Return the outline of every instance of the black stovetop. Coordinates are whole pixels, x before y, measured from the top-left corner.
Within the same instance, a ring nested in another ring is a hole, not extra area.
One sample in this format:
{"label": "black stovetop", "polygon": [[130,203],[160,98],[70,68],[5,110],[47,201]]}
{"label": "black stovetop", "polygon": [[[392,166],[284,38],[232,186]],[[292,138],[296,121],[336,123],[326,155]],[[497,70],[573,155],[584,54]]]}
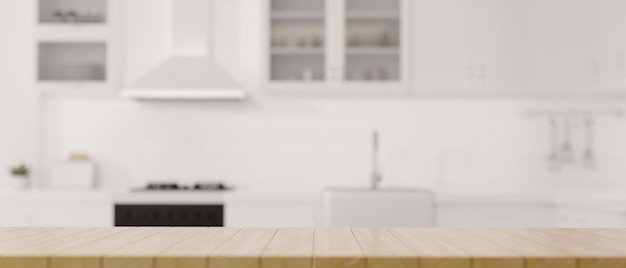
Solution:
{"label": "black stovetop", "polygon": [[189,184],[173,183],[158,183],[149,183],[145,186],[140,188],[133,189],[133,191],[219,191],[230,190],[231,188],[220,182],[212,183],[201,182]]}

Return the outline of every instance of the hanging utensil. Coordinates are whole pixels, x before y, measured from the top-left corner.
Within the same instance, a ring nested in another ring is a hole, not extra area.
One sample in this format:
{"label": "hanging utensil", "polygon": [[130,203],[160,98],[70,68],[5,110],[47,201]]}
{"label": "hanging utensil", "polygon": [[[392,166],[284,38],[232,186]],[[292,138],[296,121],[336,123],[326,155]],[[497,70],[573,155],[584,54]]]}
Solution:
{"label": "hanging utensil", "polygon": [[556,172],[560,171],[560,166],[561,166],[558,144],[558,126],[556,118],[551,118],[549,123],[550,127],[551,143],[551,149],[550,153],[548,157],[548,169],[551,171]]}
{"label": "hanging utensil", "polygon": [[573,148],[571,141],[571,136],[572,126],[571,121],[569,118],[565,118],[563,124],[564,140],[561,149],[560,154],[560,158],[562,162],[566,163],[570,163],[574,162],[575,158],[575,156]]}
{"label": "hanging utensil", "polygon": [[593,147],[593,129],[594,121],[590,118],[585,119],[585,137],[586,147],[584,150],[581,161],[583,167],[591,170],[596,168],[596,159]]}

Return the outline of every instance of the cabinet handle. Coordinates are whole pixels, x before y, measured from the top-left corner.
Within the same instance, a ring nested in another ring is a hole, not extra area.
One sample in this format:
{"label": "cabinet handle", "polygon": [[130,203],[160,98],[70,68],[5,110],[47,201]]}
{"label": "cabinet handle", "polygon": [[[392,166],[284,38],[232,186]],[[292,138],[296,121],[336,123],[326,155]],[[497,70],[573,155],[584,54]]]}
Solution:
{"label": "cabinet handle", "polygon": [[474,75],[477,80],[484,81],[486,76],[486,68],[484,64],[477,64],[474,69]]}
{"label": "cabinet handle", "polygon": [[479,64],[479,79],[483,81],[485,81],[487,76],[487,70],[485,64],[481,64],[480,66]]}
{"label": "cabinet handle", "polygon": [[343,78],[343,68],[339,67],[332,67],[334,68],[329,68],[327,71],[327,80],[332,81],[341,81]]}
{"label": "cabinet handle", "polygon": [[591,74],[594,75],[599,75],[600,71],[600,68],[598,60],[592,60],[591,63]]}
{"label": "cabinet handle", "polygon": [[467,80],[472,81],[474,77],[474,71],[473,64],[470,63],[466,65],[466,74]]}
{"label": "cabinet handle", "polygon": [[338,67],[336,70],[336,78],[338,81],[342,81],[344,78],[344,68],[342,67]]}
{"label": "cabinet handle", "polygon": [[624,54],[622,53],[617,53],[616,58],[616,66],[619,70],[623,69],[625,61]]}
{"label": "cabinet handle", "polygon": [[326,79],[327,81],[331,81],[335,79],[334,76],[333,68],[328,68],[326,71]]}
{"label": "cabinet handle", "polygon": [[319,225],[319,220],[317,216],[315,215],[314,214],[311,218],[310,227],[318,227]]}

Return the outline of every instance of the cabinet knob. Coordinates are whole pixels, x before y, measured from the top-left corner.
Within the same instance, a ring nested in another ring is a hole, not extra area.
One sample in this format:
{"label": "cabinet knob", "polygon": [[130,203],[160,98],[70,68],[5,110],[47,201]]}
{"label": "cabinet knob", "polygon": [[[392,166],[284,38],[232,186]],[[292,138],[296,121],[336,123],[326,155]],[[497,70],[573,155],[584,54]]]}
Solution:
{"label": "cabinet knob", "polygon": [[32,215],[28,215],[24,218],[26,218],[27,226],[34,226],[34,219]]}
{"label": "cabinet knob", "polygon": [[599,60],[592,60],[590,64],[591,66],[591,74],[594,75],[599,75],[600,71],[600,65],[598,61]]}
{"label": "cabinet knob", "polygon": [[625,58],[623,53],[617,53],[616,56],[616,68],[619,69],[623,69],[625,64]]}
{"label": "cabinet knob", "polygon": [[319,220],[317,215],[313,215],[311,218],[310,227],[318,227],[319,225]]}
{"label": "cabinet knob", "polygon": [[336,71],[336,80],[340,81],[344,79],[344,74],[345,72],[343,67],[338,67]]}
{"label": "cabinet knob", "polygon": [[328,68],[326,71],[326,80],[332,80],[336,79],[334,77],[334,73],[332,68]]}
{"label": "cabinet knob", "polygon": [[466,76],[469,81],[473,80],[474,76],[474,71],[473,64],[470,63],[466,65]]}
{"label": "cabinet knob", "polygon": [[485,64],[479,64],[478,67],[477,75],[480,80],[484,81],[486,78],[486,69]]}

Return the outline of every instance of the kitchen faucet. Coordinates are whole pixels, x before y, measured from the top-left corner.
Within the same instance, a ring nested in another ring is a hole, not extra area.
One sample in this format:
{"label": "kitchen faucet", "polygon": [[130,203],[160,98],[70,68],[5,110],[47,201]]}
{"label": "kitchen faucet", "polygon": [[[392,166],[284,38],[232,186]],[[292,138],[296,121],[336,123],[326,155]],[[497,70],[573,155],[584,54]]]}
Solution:
{"label": "kitchen faucet", "polygon": [[371,190],[377,190],[379,187],[379,185],[383,178],[379,169],[378,161],[379,141],[379,135],[377,130],[374,130],[373,135],[372,144],[373,148],[372,149],[372,155],[371,186]]}

